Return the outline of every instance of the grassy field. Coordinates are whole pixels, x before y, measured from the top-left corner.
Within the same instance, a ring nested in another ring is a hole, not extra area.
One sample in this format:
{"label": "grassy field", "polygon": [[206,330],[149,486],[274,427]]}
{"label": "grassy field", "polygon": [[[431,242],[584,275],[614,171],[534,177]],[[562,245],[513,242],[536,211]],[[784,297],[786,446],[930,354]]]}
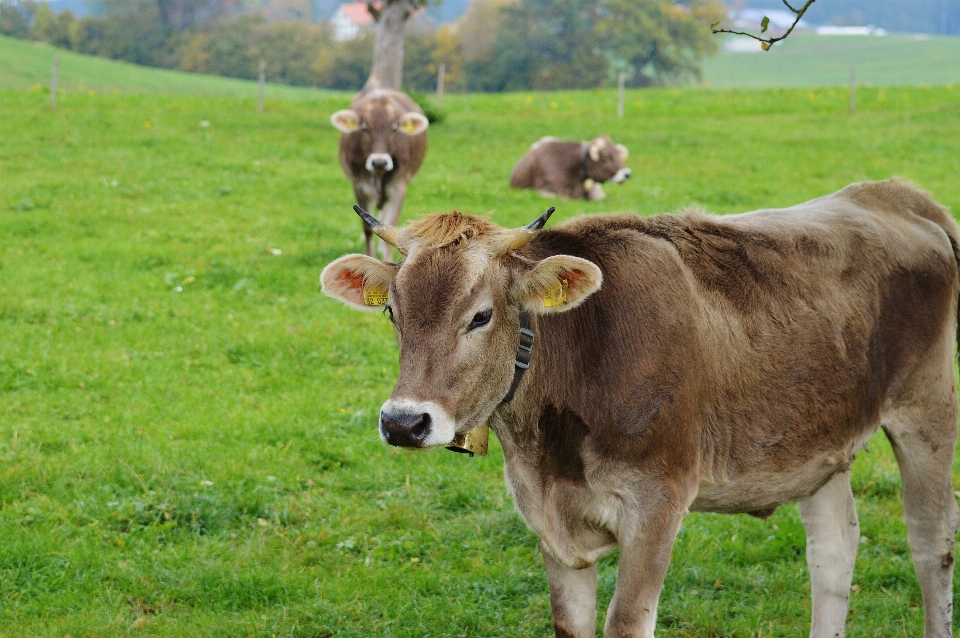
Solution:
{"label": "grassy field", "polygon": [[722,52],[703,61],[703,80],[712,88],[749,88],[839,86],[848,84],[850,69],[854,69],[858,83],[876,86],[897,86],[960,83],[960,37],[924,36],[893,34],[882,37],[822,36],[799,34],[778,43],[768,53],[761,52],[758,42],[752,53]]}
{"label": "grassy field", "polygon": [[[340,171],[328,115],[347,104],[349,97],[314,95],[301,100],[269,99],[261,116],[248,99],[66,92],[54,112],[42,90],[4,90],[0,92],[0,605],[0,636],[243,636],[540,637],[550,635],[549,598],[535,539],[518,518],[503,485],[500,449],[472,459],[442,451],[412,455],[380,444],[375,427],[376,412],[397,378],[396,350],[386,317],[355,312],[319,295],[317,277],[326,262],[362,247],[349,186]],[[525,224],[550,203],[536,195],[507,189],[509,168],[530,143],[545,134],[582,139],[605,131],[630,148],[634,177],[600,203],[561,202],[554,223],[590,212],[631,210],[644,215],[696,204],[721,213],[793,204],[857,181],[901,175],[929,189],[941,203],[960,209],[960,87],[865,89],[851,117],[843,90],[668,90],[629,92],[625,119],[616,120],[614,92],[449,96],[446,121],[432,129],[426,165],[412,185],[404,217],[457,208],[509,225]],[[745,516],[691,515],[679,536],[660,607],[659,637],[798,636],[807,632],[809,605],[803,534],[796,506],[785,506],[765,522]],[[922,614],[902,521],[898,476],[887,442],[877,437],[852,469],[864,537],[854,579],[850,637],[920,635]],[[615,555],[601,562],[600,599],[606,606],[615,582]]]}

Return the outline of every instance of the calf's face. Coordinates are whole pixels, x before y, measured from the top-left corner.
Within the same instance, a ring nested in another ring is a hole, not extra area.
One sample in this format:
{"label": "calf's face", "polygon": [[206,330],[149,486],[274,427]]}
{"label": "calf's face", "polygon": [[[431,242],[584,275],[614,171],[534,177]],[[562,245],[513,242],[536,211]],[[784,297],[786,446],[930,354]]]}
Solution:
{"label": "calf's face", "polygon": [[[507,231],[479,218],[454,213],[427,217],[406,228],[398,241],[407,257],[398,265],[359,255],[347,255],[326,266],[320,278],[325,293],[353,307],[387,312],[392,322],[399,347],[400,375],[392,394],[381,408],[379,427],[381,439],[392,445],[417,448],[442,446],[483,423],[508,393],[514,374],[514,360],[517,354],[521,311],[541,314],[564,311],[576,306],[601,286],[601,271],[589,261],[559,254],[534,263],[514,253],[517,231]],[[438,241],[430,234],[438,223],[456,228]],[[523,244],[533,236],[519,237]]]}
{"label": "calf's face", "polygon": [[588,148],[587,163],[587,176],[597,182],[611,181],[620,184],[632,175],[632,171],[623,164],[628,155],[628,149],[622,144],[614,144],[609,137],[602,135],[591,142]]}
{"label": "calf's face", "polygon": [[395,166],[396,136],[413,136],[421,134],[428,128],[428,120],[423,114],[413,111],[404,111],[393,101],[386,97],[373,97],[358,104],[356,110],[346,109],[338,111],[331,116],[331,124],[345,134],[359,136],[359,143],[366,170],[375,174],[381,174],[394,170]]}

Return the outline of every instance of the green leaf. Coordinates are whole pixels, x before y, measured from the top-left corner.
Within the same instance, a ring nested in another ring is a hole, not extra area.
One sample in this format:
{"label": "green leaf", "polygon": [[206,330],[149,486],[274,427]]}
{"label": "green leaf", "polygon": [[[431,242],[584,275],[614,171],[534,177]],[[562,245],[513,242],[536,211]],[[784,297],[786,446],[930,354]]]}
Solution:
{"label": "green leaf", "polygon": [[766,16],[764,16],[761,22],[761,33],[763,33],[767,31],[769,25],[770,19]]}
{"label": "green leaf", "polygon": [[713,23],[710,26],[711,31],[713,31],[721,22],[722,21],[717,21]]}

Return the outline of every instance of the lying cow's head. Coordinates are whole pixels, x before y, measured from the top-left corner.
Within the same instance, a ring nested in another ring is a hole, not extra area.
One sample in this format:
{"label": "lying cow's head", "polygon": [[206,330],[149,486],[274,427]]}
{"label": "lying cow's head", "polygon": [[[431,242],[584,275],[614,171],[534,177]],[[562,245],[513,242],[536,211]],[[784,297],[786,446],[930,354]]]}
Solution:
{"label": "lying cow's head", "polygon": [[533,239],[553,209],[526,227],[508,231],[482,218],[457,213],[430,215],[402,229],[382,224],[358,208],[358,212],[380,237],[396,247],[405,257],[398,265],[357,254],[344,256],[328,265],[321,274],[322,292],[360,310],[385,310],[393,324],[399,348],[400,375],[394,391],[381,408],[379,429],[383,440],[392,445],[423,448],[450,444],[456,434],[463,434],[482,424],[510,391],[519,339],[520,313],[546,314],[562,312],[575,307],[601,286],[602,273],[594,263],[573,256],[555,255],[535,262],[515,252]]}
{"label": "lying cow's head", "polygon": [[335,112],[331,117],[332,125],[343,133],[360,135],[360,147],[364,156],[366,169],[372,173],[385,173],[394,169],[393,140],[395,135],[415,136],[424,133],[428,127],[428,120],[423,114],[415,111],[405,111],[397,102],[385,94],[371,96],[355,105],[356,109],[345,109]]}
{"label": "lying cow's head", "polygon": [[606,135],[600,135],[590,143],[587,149],[586,166],[588,177],[598,183],[609,181],[620,184],[632,175],[632,170],[624,166],[624,162],[628,155],[628,149],[622,144],[613,144],[612,140]]}

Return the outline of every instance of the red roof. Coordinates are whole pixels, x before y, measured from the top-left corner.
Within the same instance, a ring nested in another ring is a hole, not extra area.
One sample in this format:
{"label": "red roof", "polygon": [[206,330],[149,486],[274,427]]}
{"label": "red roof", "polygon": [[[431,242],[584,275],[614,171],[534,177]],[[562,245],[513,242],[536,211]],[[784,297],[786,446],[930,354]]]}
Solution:
{"label": "red roof", "polygon": [[341,4],[340,8],[351,20],[355,24],[359,26],[365,26],[374,22],[374,18],[369,12],[366,2],[359,1],[347,4]]}

